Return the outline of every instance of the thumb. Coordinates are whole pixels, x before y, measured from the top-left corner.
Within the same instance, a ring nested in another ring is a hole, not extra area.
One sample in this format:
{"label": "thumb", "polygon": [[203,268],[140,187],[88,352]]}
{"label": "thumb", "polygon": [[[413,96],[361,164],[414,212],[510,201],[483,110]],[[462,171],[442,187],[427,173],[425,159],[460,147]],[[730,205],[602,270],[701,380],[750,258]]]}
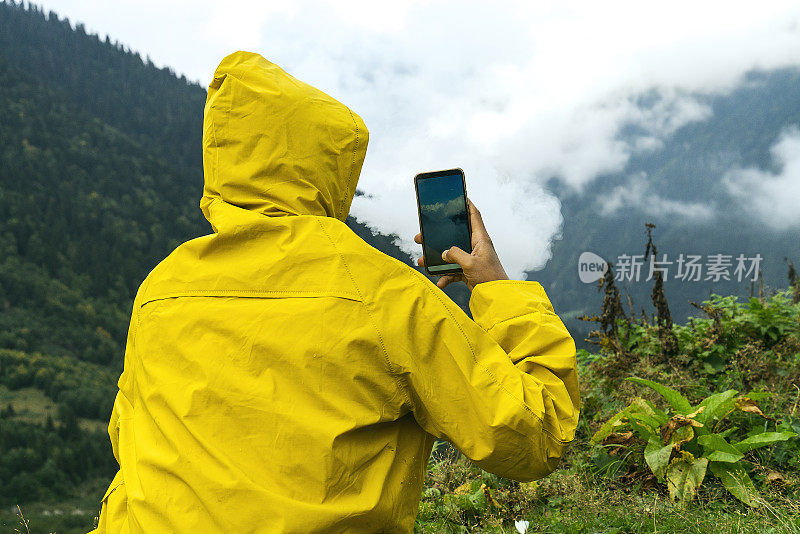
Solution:
{"label": "thumb", "polygon": [[453,246],[443,252],[442,256],[443,260],[449,263],[455,263],[459,264],[462,268],[465,267],[465,263],[470,263],[471,255],[460,248],[456,246]]}

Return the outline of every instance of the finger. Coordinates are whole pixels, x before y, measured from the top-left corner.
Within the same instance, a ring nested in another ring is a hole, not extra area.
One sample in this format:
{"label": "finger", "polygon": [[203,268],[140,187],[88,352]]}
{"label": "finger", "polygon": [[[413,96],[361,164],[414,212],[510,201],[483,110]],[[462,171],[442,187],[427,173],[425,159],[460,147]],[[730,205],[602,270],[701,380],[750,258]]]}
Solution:
{"label": "finger", "polygon": [[425,265],[424,257],[421,257],[417,259],[417,264],[420,266],[424,267]]}
{"label": "finger", "polygon": [[479,211],[472,201],[468,199],[468,204],[470,213],[470,217],[471,229],[473,233],[488,235],[481,215]]}
{"label": "finger", "polygon": [[451,283],[459,281],[462,277],[459,275],[444,275],[437,280],[436,284],[439,288],[443,289]]}
{"label": "finger", "polygon": [[472,262],[472,256],[457,246],[453,246],[443,252],[442,259],[448,263],[455,263],[459,265],[463,268],[468,268]]}
{"label": "finger", "polygon": [[415,235],[414,240],[416,243],[421,244],[422,244],[422,237],[421,233],[419,233]]}

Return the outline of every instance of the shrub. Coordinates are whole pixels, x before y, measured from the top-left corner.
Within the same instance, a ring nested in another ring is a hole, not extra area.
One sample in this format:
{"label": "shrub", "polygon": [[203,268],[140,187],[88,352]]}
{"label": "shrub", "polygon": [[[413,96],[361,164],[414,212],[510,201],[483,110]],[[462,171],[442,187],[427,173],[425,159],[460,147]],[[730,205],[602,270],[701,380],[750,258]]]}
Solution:
{"label": "shrub", "polygon": [[[760,501],[758,493],[748,473],[746,455],[757,449],[798,437],[788,421],[776,421],[766,416],[757,404],[757,399],[768,394],[759,392],[739,396],[737,390],[728,390],[710,395],[694,406],[676,390],[649,380],[630,378],[632,382],[649,387],[662,396],[670,406],[667,410],[661,410],[648,400],[637,398],[624,409],[608,420],[592,438],[592,444],[628,449],[636,437],[644,443],[643,456],[625,455],[634,463],[644,463],[658,480],[666,483],[671,499],[685,503],[690,502],[710,471],[734,497],[751,506],[756,506]],[[772,421],[776,431],[768,431],[759,425],[752,425],[748,428],[730,423],[729,416],[738,411]]]}

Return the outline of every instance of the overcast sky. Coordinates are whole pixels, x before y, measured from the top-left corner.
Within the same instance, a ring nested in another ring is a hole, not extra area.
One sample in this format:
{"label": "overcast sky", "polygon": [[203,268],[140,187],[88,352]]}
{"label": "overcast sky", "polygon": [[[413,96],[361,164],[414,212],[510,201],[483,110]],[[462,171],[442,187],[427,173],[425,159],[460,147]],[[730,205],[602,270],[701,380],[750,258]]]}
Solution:
{"label": "overcast sky", "polygon": [[[401,236],[404,249],[420,253],[410,239],[419,230],[411,177],[420,171],[459,167],[465,170],[469,195],[482,212],[508,272],[519,278],[525,269],[541,268],[549,257],[549,245],[561,226],[560,202],[541,185],[553,175],[577,191],[601,173],[621,170],[633,152],[657,150],[664,138],[687,122],[706,119],[711,112],[693,96],[730,91],[748,69],[800,65],[800,1],[677,1],[667,2],[617,1],[457,2],[295,1],[291,2],[180,0],[50,0],[39,3],[101,35],[106,35],[205,86],[222,56],[239,49],[256,51],[298,77],[339,99],[363,117],[372,135],[359,186],[368,196],[355,198],[351,214],[374,228]],[[800,140],[798,130],[788,130],[772,152],[776,160],[786,162],[784,174],[771,177],[756,169],[733,170],[726,181],[734,194],[765,180],[773,185],[759,190],[758,202],[768,207],[780,200],[796,225],[800,223],[795,198],[788,204],[784,184],[794,188],[800,179]],[[642,134],[631,143],[618,140],[620,129],[630,123],[639,126]],[[648,197],[646,190],[634,188],[615,197],[619,203]],[[635,96],[649,91],[658,96],[654,104],[644,109]],[[686,205],[664,203],[663,210],[694,214]]]}

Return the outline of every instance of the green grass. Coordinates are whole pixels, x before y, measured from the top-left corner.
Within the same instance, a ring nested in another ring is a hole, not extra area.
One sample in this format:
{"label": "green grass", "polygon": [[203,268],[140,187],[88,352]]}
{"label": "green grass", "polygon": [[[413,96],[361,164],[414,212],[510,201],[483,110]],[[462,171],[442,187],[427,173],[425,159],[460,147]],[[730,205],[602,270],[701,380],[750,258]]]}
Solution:
{"label": "green grass", "polygon": [[[535,483],[521,484],[499,478],[484,472],[458,456],[453,456],[429,472],[417,522],[416,532],[423,533],[515,533],[514,520],[530,521],[528,533],[665,533],[669,532],[706,533],[800,533],[800,494],[785,488],[765,493],[765,504],[758,508],[750,508],[733,499],[720,488],[711,486],[703,488],[697,499],[685,507],[670,501],[665,488],[658,486],[645,489],[637,482],[612,481],[598,477],[575,465],[564,468]],[[479,488],[486,484],[494,502],[474,498],[476,506],[463,506],[467,503],[457,494],[470,495],[473,488]],[[577,461],[585,454],[585,444],[577,444],[570,456]]]}
{"label": "green grass", "polygon": [[9,405],[13,406],[15,413],[15,418],[26,422],[43,424],[48,414],[55,419],[56,415],[56,408],[55,403],[40,390],[33,387],[29,387],[15,390],[11,390],[4,385],[0,385],[0,409],[4,409]]}
{"label": "green grass", "polygon": [[[0,385],[0,409],[4,409],[11,405],[15,412],[14,419],[30,423],[43,424],[49,414],[55,421],[57,412],[56,404],[42,391],[33,387],[28,387],[15,390],[11,390],[4,385]],[[81,429],[86,431],[105,430],[109,422],[92,419],[79,418],[79,425]]]}
{"label": "green grass", "polygon": [[[73,494],[57,501],[26,504],[20,505],[23,516],[28,522],[28,526],[31,534],[85,534],[94,527],[94,518],[98,515],[100,507],[100,499],[110,481],[97,479],[84,484],[76,488]],[[0,509],[0,532],[16,533],[15,529],[22,533],[27,534],[18,515],[17,506],[7,506]]]}
{"label": "green grass", "polygon": [[[574,466],[559,470],[537,483],[520,484],[498,478],[482,472],[467,461],[450,459],[429,473],[425,489],[438,488],[442,495],[434,498],[429,491],[422,501],[416,531],[422,533],[515,533],[514,520],[525,519],[530,522],[529,533],[567,534],[576,533],[666,533],[671,532],[736,534],[800,533],[800,495],[787,491],[765,494],[769,507],[752,509],[742,505],[714,488],[704,490],[698,499],[685,508],[672,503],[662,489],[644,489],[596,478]],[[55,502],[20,505],[32,533],[85,534],[92,527],[107,480],[96,480],[77,488],[76,495]],[[499,507],[488,503],[478,515],[446,504],[461,486],[477,482],[478,487],[487,482],[497,487],[489,490]],[[4,507],[0,512],[0,532],[14,532],[14,528],[21,529],[16,507]]]}

